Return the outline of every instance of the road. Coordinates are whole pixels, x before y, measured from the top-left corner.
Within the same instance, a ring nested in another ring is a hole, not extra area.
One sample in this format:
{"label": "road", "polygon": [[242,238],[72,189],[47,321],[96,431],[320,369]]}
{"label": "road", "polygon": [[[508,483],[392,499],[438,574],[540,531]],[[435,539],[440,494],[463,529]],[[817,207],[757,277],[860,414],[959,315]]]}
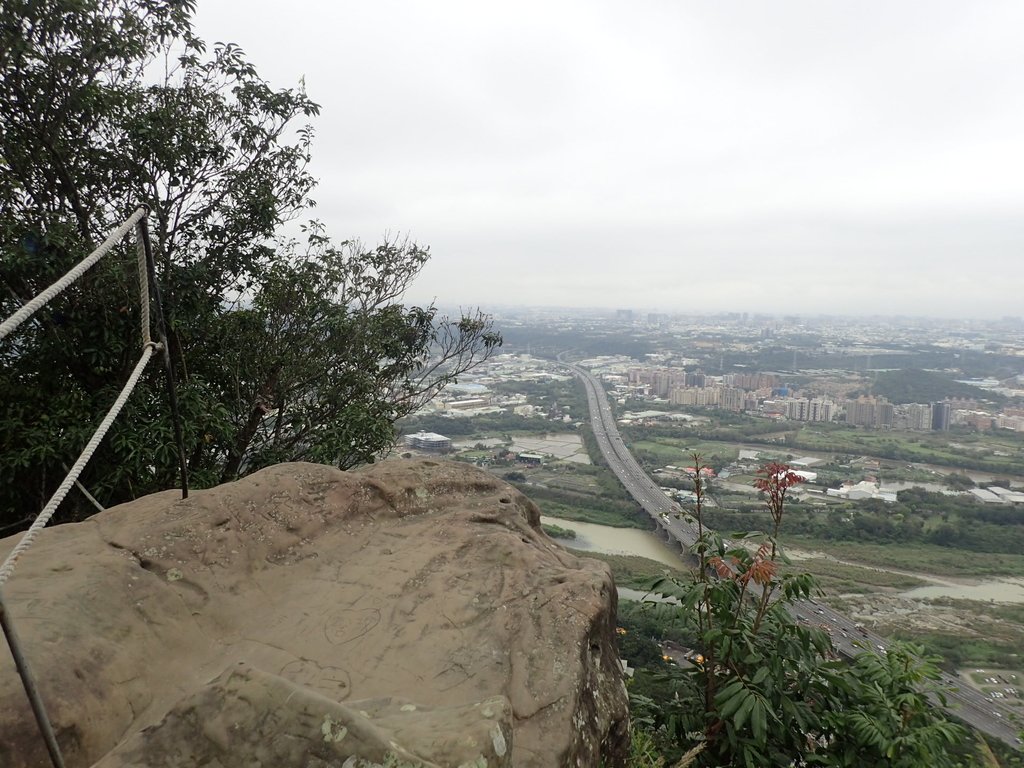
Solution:
{"label": "road", "polygon": [[[586,369],[566,363],[586,387],[592,430],[603,457],[628,492],[652,518],[657,526],[679,544],[681,553],[687,552],[698,536],[697,525],[680,516],[682,509],[663,492],[638,463],[621,439],[606,393],[598,380]],[[1008,721],[1009,712],[953,676],[943,673],[941,683],[949,689],[948,700],[955,704],[949,711],[975,728],[1019,749],[1021,745],[1016,731]],[[823,604],[810,600],[797,603],[792,611],[797,620],[822,626],[831,635],[833,643],[839,652],[849,657],[861,651],[861,645],[884,651],[887,645],[886,639],[861,627],[847,617]]]}

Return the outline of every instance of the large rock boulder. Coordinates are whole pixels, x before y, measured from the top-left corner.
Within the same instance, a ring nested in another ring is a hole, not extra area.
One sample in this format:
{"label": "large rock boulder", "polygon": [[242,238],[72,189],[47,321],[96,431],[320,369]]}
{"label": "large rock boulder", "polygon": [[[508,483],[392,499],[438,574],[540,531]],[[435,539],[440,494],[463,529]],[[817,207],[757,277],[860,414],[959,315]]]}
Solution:
{"label": "large rock boulder", "polygon": [[[130,765],[191,766],[452,765],[575,766],[620,765],[626,755],[628,710],[614,642],[615,590],[605,564],[569,554],[540,531],[538,508],[524,496],[486,473],[458,463],[398,459],[348,473],[313,464],[282,464],[182,500],[176,492],[160,493],[108,510],[85,522],[48,529],[21,562],[3,593],[39,682],[69,767]],[[49,764],[9,655],[0,651],[0,765],[16,768]],[[15,537],[0,541],[0,557],[15,544]]]}
{"label": "large rock boulder", "polygon": [[242,663],[178,705],[157,726],[136,733],[95,764],[93,768],[136,768],[143,765],[190,766],[339,766],[344,764],[350,768],[457,765],[461,768],[511,767],[510,733],[512,716],[505,696],[470,705],[432,710],[410,702],[392,699],[366,700],[341,704],[282,678],[259,672]]}

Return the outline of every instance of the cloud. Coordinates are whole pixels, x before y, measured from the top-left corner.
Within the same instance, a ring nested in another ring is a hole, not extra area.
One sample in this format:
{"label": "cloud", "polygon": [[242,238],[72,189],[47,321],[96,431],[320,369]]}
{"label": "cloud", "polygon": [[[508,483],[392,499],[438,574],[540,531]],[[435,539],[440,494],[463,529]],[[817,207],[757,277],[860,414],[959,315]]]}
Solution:
{"label": "cloud", "polygon": [[[238,41],[271,83],[290,87],[304,74],[310,94],[324,106],[314,153],[319,215],[337,236],[373,240],[385,231],[406,230],[435,253],[411,297],[452,302],[662,307],[701,303],[704,309],[767,309],[778,302],[764,293],[765,270],[788,276],[787,311],[877,312],[898,303],[909,313],[981,315],[1018,314],[1024,237],[1018,214],[1024,189],[1024,100],[1019,99],[1024,57],[1017,35],[1024,24],[1024,5],[1014,2],[839,3],[822,0],[615,3],[608,1],[489,3],[467,2],[291,2],[287,17],[279,4],[205,1],[199,8],[198,31],[203,38]],[[676,275],[701,273],[700,292]]]}

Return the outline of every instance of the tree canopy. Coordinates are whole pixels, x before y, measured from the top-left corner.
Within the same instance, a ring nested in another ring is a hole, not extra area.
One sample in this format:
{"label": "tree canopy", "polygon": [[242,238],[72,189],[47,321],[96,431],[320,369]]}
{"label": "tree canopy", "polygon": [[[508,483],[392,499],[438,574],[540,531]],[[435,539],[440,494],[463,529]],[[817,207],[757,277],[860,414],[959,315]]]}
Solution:
{"label": "tree canopy", "polygon": [[[409,240],[388,239],[376,246],[332,241],[315,220],[285,236],[284,224],[308,217],[315,181],[308,168],[317,106],[301,88],[276,89],[262,79],[237,45],[218,44],[210,50],[191,31],[192,0],[10,0],[0,10],[0,313],[5,318],[102,242],[108,231],[142,203],[149,207],[155,260],[169,320],[168,344],[179,373],[187,465],[195,485],[211,485],[280,460],[312,460],[345,468],[374,458],[394,440],[393,424],[502,344],[489,318],[477,311],[453,318],[440,317],[436,308],[404,305],[403,293],[429,258],[429,249]],[[124,243],[0,347],[0,534],[31,519],[49,498],[137,360],[139,304],[130,243]],[[175,484],[176,454],[162,373],[153,364],[82,480],[103,503],[111,504]],[[64,518],[86,514],[82,498],[72,495],[61,510]]]}
{"label": "tree canopy", "polygon": [[883,371],[878,374],[870,389],[872,394],[886,397],[894,403],[915,403],[940,401],[950,398],[963,398],[1002,402],[1006,400],[1005,396],[998,393],[987,391],[976,386],[959,382],[946,375],[922,369],[907,368],[907,369]]}

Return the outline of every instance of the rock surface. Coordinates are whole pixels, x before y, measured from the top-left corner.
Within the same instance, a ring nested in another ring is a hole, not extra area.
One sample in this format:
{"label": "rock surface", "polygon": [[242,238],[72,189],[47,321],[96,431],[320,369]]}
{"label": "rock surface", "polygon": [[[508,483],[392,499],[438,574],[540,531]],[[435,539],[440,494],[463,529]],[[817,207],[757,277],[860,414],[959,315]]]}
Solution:
{"label": "rock surface", "polygon": [[[615,591],[605,564],[569,554],[541,533],[537,506],[512,488],[481,471],[457,463],[398,459],[348,473],[313,464],[280,465],[181,501],[176,491],[157,494],[106,511],[85,522],[49,529],[23,558],[3,593],[39,682],[69,768],[128,766],[306,766],[437,765],[590,766],[623,764],[627,747],[627,704],[614,642]],[[0,765],[16,767],[49,765],[7,650],[0,655]],[[15,544],[15,537],[0,541],[0,557]]]}
{"label": "rock surface", "polygon": [[198,693],[177,704],[159,725],[134,735],[95,764],[94,768],[131,768],[142,765],[339,766],[366,768],[385,765],[434,767],[446,765],[474,768],[511,766],[511,710],[504,696],[471,705],[432,710],[403,700],[390,699],[366,700],[341,704],[277,676],[262,673],[243,663],[228,671]]}

